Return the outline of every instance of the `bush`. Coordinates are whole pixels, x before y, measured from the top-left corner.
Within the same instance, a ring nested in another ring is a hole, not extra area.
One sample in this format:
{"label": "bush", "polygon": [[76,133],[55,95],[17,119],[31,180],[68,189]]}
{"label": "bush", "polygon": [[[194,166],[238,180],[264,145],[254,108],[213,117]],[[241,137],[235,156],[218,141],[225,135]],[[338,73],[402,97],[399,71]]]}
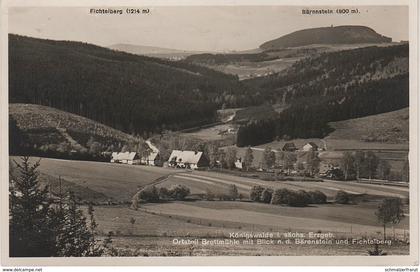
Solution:
{"label": "bush", "polygon": [[159,193],[158,189],[155,186],[151,185],[153,186],[148,186],[143,189],[139,192],[138,198],[146,202],[158,202],[159,200]]}
{"label": "bush", "polygon": [[349,194],[346,192],[341,190],[339,191],[338,191],[335,197],[335,202],[341,204],[348,204],[350,201],[350,194]]}
{"label": "bush", "polygon": [[270,203],[272,198],[273,192],[273,190],[269,188],[267,188],[262,191],[260,201],[264,203]]}
{"label": "bush", "polygon": [[323,193],[321,191],[317,190],[318,191],[312,191],[308,192],[310,196],[310,203],[315,204],[323,204],[327,203],[327,196]]}
{"label": "bush", "polygon": [[175,185],[169,189],[169,195],[175,200],[184,200],[190,193],[190,189],[187,187],[183,185]]}
{"label": "bush", "polygon": [[303,207],[307,206],[310,202],[310,198],[309,194],[305,191],[301,190],[297,191],[290,191],[290,193],[287,199],[287,203],[289,206],[298,207]]}
{"label": "bush", "polygon": [[230,201],[232,200],[231,196],[226,194],[221,193],[219,194],[218,194],[215,196],[218,200],[223,201]]}
{"label": "bush", "polygon": [[212,191],[207,189],[206,192],[205,196],[203,197],[207,200],[210,201],[214,200],[215,196],[215,195]]}
{"label": "bush", "polygon": [[279,189],[274,192],[272,197],[271,200],[271,204],[279,205],[284,204],[291,206],[298,207],[302,207],[306,206],[311,203],[311,194],[303,190],[296,191],[285,189]]}
{"label": "bush", "polygon": [[288,204],[288,197],[291,193],[291,191],[287,189],[277,189],[279,190],[275,190],[275,192],[274,192],[271,200],[271,204],[279,205],[284,204]]}
{"label": "bush", "polygon": [[237,199],[239,195],[238,190],[236,186],[236,185],[233,184],[229,186],[229,189],[228,194],[230,198],[230,200],[235,200]]}
{"label": "bush", "polygon": [[255,202],[259,202],[261,198],[262,193],[264,190],[265,189],[261,186],[260,186],[256,185],[258,186],[253,186],[250,193],[250,200]]}
{"label": "bush", "polygon": [[168,199],[170,198],[170,194],[169,190],[165,187],[161,187],[160,189],[159,187],[159,198],[162,199]]}

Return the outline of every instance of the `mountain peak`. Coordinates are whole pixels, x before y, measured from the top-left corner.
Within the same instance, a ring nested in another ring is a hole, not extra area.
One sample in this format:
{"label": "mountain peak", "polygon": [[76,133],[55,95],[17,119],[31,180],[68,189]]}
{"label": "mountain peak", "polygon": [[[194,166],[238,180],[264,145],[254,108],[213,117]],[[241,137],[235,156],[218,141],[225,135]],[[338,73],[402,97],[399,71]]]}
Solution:
{"label": "mountain peak", "polygon": [[260,47],[261,49],[266,50],[280,49],[282,48],[304,46],[314,44],[345,44],[368,43],[381,43],[392,42],[391,38],[379,34],[371,28],[365,26],[353,25],[345,25],[341,26],[335,26],[314,28],[299,30],[270,41],[263,43]]}

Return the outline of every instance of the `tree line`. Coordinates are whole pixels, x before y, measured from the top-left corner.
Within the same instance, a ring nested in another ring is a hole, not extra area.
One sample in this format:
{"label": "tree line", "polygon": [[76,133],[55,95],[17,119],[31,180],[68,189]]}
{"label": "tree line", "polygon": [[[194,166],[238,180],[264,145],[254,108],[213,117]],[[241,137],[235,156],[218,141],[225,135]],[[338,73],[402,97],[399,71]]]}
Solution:
{"label": "tree line", "polygon": [[[392,169],[390,164],[387,160],[378,158],[378,157],[374,152],[370,151],[365,152],[363,151],[356,151],[354,152],[344,152],[343,158],[342,158],[340,163],[344,181],[345,180],[351,180],[363,178],[372,179],[390,180],[395,178],[395,172],[393,176]],[[400,171],[397,175],[399,180],[406,182],[409,182],[409,165],[408,158],[406,158]]]}

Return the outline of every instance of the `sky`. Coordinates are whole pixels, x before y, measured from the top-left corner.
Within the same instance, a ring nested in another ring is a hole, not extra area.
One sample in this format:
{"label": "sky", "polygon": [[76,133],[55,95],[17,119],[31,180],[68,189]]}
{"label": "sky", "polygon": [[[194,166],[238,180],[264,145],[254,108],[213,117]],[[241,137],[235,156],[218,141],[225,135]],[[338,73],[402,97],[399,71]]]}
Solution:
{"label": "sky", "polygon": [[302,15],[302,9],[311,7],[259,6],[235,6],[201,7],[197,6],[177,7],[150,7],[150,13],[137,15],[106,15],[90,14],[90,7],[82,8],[64,7],[17,7],[9,9],[9,32],[28,36],[60,40],[71,40],[87,42],[103,46],[108,46],[120,43],[199,51],[237,51],[257,48],[263,43],[294,31],[308,28],[344,25],[361,25],[370,27],[380,34],[390,37],[395,41],[408,40],[408,8],[403,6],[372,6],[358,7],[359,14],[343,15],[338,14],[328,15]]}

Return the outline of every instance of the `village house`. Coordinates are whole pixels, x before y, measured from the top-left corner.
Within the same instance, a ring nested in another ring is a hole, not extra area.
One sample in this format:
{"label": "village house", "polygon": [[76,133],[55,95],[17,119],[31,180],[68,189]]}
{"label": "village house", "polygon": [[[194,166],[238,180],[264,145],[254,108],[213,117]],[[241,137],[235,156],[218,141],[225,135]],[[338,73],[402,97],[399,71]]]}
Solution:
{"label": "village house", "polygon": [[189,151],[173,150],[169,158],[168,163],[170,167],[182,168],[193,169],[193,170],[197,169],[201,167],[207,167],[209,163],[202,152],[196,151]]}
{"label": "village house", "polygon": [[318,145],[317,145],[313,142],[309,142],[307,143],[302,147],[302,151],[308,152],[309,151],[318,151]]}
{"label": "village house", "polygon": [[340,166],[341,161],[344,155],[342,152],[334,151],[323,151],[325,152],[320,152],[318,156],[320,160],[319,169],[319,174],[320,176],[324,176],[328,175],[329,172],[333,171],[337,171],[341,169]]}
{"label": "village house", "polygon": [[243,165],[242,158],[238,158],[235,162],[235,168],[239,169],[243,169]]}
{"label": "village house", "polygon": [[152,166],[159,166],[160,164],[160,156],[158,152],[152,151],[154,152],[152,152],[146,156],[142,156],[141,159],[141,164]]}
{"label": "village house", "polygon": [[298,150],[293,142],[288,142],[290,143],[285,143],[282,149],[282,151],[292,152],[296,152],[294,151]]}
{"label": "village house", "polygon": [[136,152],[113,152],[112,154],[111,163],[118,163],[134,165],[142,163],[140,158]]}

